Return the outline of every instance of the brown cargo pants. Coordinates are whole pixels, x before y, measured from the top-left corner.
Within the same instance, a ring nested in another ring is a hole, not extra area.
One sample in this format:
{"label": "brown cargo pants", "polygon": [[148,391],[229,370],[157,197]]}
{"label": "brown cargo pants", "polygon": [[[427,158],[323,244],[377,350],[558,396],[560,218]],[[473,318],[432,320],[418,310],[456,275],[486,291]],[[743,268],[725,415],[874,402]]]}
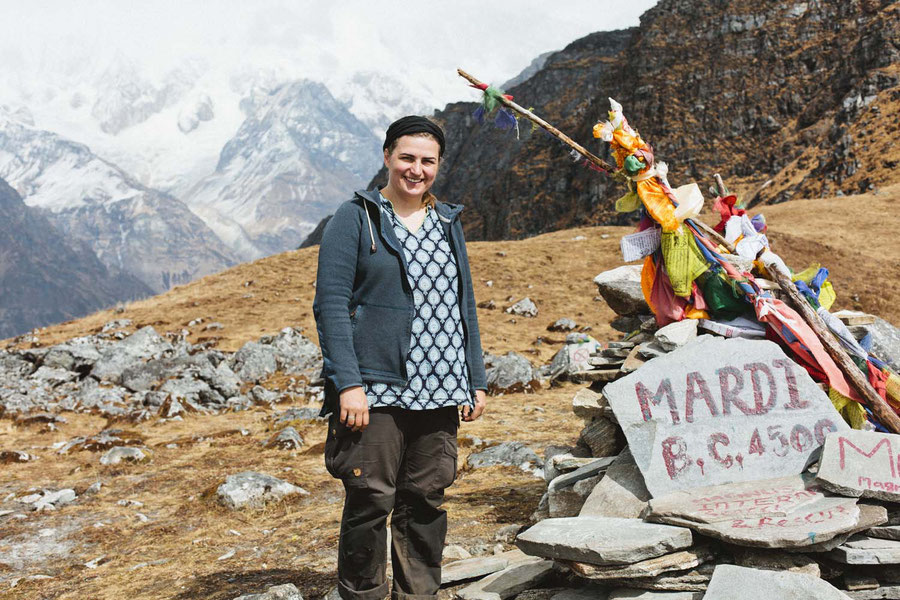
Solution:
{"label": "brown cargo pants", "polygon": [[339,422],[336,414],[331,415],[325,450],[325,465],[331,475],[342,480],[345,490],[345,500],[340,532],[338,566],[338,590],[343,600],[380,600],[388,595],[386,575],[387,516],[391,514],[393,588],[390,595],[393,600],[431,600],[436,598],[441,578],[441,558],[447,527],[446,511],[440,508],[445,490],[455,479],[457,467],[457,431],[459,424],[458,407],[452,406],[433,410],[409,410],[391,407],[370,409],[370,423],[363,432],[354,432]]}

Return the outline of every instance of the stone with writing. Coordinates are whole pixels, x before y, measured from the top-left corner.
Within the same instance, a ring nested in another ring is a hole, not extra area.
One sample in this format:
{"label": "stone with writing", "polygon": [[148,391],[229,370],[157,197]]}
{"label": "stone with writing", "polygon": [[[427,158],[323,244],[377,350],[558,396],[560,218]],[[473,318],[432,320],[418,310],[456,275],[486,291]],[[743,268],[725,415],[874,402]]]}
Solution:
{"label": "stone with writing", "polygon": [[900,502],[900,469],[897,462],[900,457],[900,435],[865,431],[850,430],[831,433],[826,438],[819,465],[818,478],[823,486],[837,493],[848,496],[873,498],[896,502]]}
{"label": "stone with writing", "polygon": [[617,565],[637,562],[689,547],[692,542],[692,535],[689,529],[649,523],[636,519],[590,517],[547,518],[518,535],[516,543],[521,550],[530,555],[602,565]]}
{"label": "stone with writing", "polygon": [[813,452],[821,446],[829,432],[849,430],[824,392],[812,380],[804,369],[789,359],[777,345],[767,340],[701,338],[606,386],[603,391],[621,426],[650,493],[655,497],[680,489],[793,475],[803,471]]}
{"label": "stone with writing", "polygon": [[804,475],[774,479],[681,490],[650,501],[648,520],[689,527],[702,534],[738,545],[768,548],[796,548],[811,547],[841,535],[860,531],[887,520],[887,512],[881,507],[870,507],[874,513],[861,522],[861,512],[856,499],[831,495],[820,488],[812,475]]}

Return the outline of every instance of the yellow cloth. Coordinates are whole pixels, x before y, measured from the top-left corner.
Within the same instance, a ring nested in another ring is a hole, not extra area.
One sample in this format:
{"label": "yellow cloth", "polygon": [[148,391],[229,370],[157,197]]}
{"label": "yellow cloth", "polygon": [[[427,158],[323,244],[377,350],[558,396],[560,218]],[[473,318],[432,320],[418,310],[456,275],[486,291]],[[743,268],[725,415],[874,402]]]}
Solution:
{"label": "yellow cloth", "polygon": [[709,265],[697,247],[695,237],[682,226],[680,229],[674,232],[663,232],[661,238],[661,246],[664,263],[675,295],[686,298],[692,294],[692,282],[708,269]]}
{"label": "yellow cloth", "polygon": [[680,225],[675,216],[675,208],[668,196],[664,192],[662,187],[658,181],[654,178],[650,178],[636,183],[637,192],[641,200],[647,211],[654,220],[662,226],[663,232],[672,232],[677,230]]}
{"label": "yellow cloth", "polygon": [[889,403],[896,408],[900,408],[900,376],[894,373],[889,373],[886,382],[886,395]]}
{"label": "yellow cloth", "polygon": [[829,388],[829,397],[835,408],[846,422],[854,429],[860,430],[864,428],[866,421],[866,413],[864,408],[857,402],[843,395],[833,388]]}

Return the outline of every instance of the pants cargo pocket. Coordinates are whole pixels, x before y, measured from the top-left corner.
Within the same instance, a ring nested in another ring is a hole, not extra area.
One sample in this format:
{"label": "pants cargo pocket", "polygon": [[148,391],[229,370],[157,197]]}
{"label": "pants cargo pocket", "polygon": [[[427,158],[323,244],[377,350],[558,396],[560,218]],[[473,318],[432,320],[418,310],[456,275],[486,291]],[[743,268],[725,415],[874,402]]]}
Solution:
{"label": "pants cargo pocket", "polygon": [[444,441],[443,448],[440,458],[440,464],[436,473],[436,483],[435,487],[438,489],[444,489],[448,487],[455,481],[458,467],[458,452],[456,439],[455,438],[448,438]]}
{"label": "pants cargo pocket", "polygon": [[361,442],[362,432],[355,432],[339,422],[336,416],[332,415],[326,440],[325,449],[325,463],[326,469],[331,476],[341,480],[350,487],[365,487],[369,468],[366,462],[365,451]]}

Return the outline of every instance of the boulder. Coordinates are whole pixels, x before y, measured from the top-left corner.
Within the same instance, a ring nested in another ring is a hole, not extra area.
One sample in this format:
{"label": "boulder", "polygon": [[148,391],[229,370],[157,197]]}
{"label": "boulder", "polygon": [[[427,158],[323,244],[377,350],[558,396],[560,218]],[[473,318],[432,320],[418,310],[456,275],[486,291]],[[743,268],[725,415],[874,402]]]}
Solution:
{"label": "boulder", "polygon": [[289,450],[295,450],[300,449],[303,445],[303,439],[294,427],[287,426],[274,435],[266,442],[265,447],[270,448],[277,448]]}
{"label": "boulder", "polygon": [[645,485],[641,474],[628,448],[626,448],[615,459],[608,468],[605,475],[595,487],[585,501],[579,516],[592,516],[630,518],[636,518],[640,516],[646,507],[650,497]]}
{"label": "boulder", "polygon": [[680,489],[792,475],[802,472],[830,431],[844,432],[850,430],[827,396],[802,368],[787,357],[778,345],[768,341],[703,337],[669,354],[653,359],[652,364],[606,386],[603,391],[627,439],[633,456],[644,477],[646,487],[654,497]]}
{"label": "boulder", "polygon": [[43,366],[59,368],[75,372],[88,372],[101,355],[95,339],[91,337],[80,337],[71,339],[64,343],[50,347],[41,360]]}
{"label": "boulder", "polygon": [[241,595],[233,600],[304,600],[299,590],[292,584],[284,584],[282,585],[272,586],[262,593]]}
{"label": "boulder", "polygon": [[799,573],[770,571],[724,564],[717,565],[703,600],[731,600],[748,597],[785,600],[850,600],[848,596],[822,579]]}
{"label": "boulder", "polygon": [[502,443],[491,446],[479,452],[470,454],[467,459],[467,465],[471,468],[481,468],[493,466],[512,466],[539,476],[543,478],[542,462],[539,456],[522,442],[502,442]]}
{"label": "boulder", "polygon": [[260,508],[269,502],[276,501],[292,496],[309,494],[306,490],[270,475],[251,471],[245,471],[227,477],[225,482],[218,487],[216,493],[219,503],[231,509]]}
{"label": "boulder", "polygon": [[91,370],[91,375],[101,381],[109,381],[119,384],[123,373],[126,369],[136,364],[141,363],[153,358],[158,358],[173,350],[172,345],[158,334],[152,327],[148,326],[139,330],[122,340],[111,345],[103,350],[99,358],[94,364]]}
{"label": "boulder", "polygon": [[593,281],[598,287],[599,293],[613,311],[619,315],[630,316],[641,314],[647,314],[651,312],[644,298],[641,286],[641,265],[626,265],[602,273],[596,276]]}
{"label": "boulder", "polygon": [[489,355],[485,357],[486,375],[488,390],[491,395],[534,391],[540,388],[540,384],[529,361],[520,354],[513,352],[508,352],[505,356],[499,357]]}
{"label": "boulder", "polygon": [[512,305],[506,308],[505,312],[511,314],[532,318],[537,316],[538,310],[535,304],[530,298],[526,297],[518,301]]}
{"label": "boulder", "polygon": [[100,464],[109,466],[116,465],[125,462],[139,463],[148,460],[148,455],[142,449],[135,447],[121,446],[117,446],[112,448],[102,455],[100,459]]}
{"label": "boulder", "polygon": [[630,564],[689,547],[692,542],[692,535],[689,529],[647,523],[637,519],[625,519],[594,517],[570,517],[572,518],[545,519],[518,535],[517,546],[529,555],[601,565],[613,565]]}
{"label": "boulder", "polygon": [[318,374],[322,367],[322,358],[321,353],[317,345],[301,334],[301,330],[291,327],[285,327],[275,336],[262,336],[259,343],[271,346],[274,350],[278,369],[287,374],[300,374],[310,376]]}
{"label": "boulder", "polygon": [[234,373],[243,381],[257,382],[264,379],[276,371],[278,367],[276,348],[270,345],[265,345],[258,342],[248,341],[231,357],[230,366]]}
{"label": "boulder", "polygon": [[577,328],[577,323],[573,320],[569,318],[564,318],[559,319],[552,324],[547,327],[547,330],[553,332],[566,332],[571,331]]}

